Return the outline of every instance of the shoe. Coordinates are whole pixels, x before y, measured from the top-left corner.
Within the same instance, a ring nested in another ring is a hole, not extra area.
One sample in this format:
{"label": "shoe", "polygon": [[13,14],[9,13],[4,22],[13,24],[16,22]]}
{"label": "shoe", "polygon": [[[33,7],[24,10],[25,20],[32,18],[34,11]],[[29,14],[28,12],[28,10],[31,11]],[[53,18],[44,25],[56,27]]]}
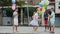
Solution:
{"label": "shoe", "polygon": [[54,33],[54,31],[51,31],[51,33]]}

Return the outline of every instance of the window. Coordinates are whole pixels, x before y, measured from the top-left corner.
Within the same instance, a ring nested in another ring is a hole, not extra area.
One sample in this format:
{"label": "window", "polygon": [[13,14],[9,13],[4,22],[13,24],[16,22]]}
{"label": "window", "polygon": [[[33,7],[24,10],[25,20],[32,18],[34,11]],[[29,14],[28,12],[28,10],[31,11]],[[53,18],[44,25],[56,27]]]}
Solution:
{"label": "window", "polygon": [[57,8],[60,9],[60,6]]}
{"label": "window", "polygon": [[60,6],[60,1],[59,4]]}
{"label": "window", "polygon": [[12,17],[13,12],[11,8],[3,8],[2,15],[4,17]]}
{"label": "window", "polygon": [[48,1],[52,1],[52,2],[56,0],[50,0]]}

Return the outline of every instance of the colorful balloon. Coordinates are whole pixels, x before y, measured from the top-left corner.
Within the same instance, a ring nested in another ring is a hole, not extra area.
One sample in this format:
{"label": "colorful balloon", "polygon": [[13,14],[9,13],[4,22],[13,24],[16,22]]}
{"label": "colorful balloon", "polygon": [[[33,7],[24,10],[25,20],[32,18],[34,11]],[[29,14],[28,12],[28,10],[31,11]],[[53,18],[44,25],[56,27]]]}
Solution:
{"label": "colorful balloon", "polygon": [[47,4],[46,3],[45,1],[43,7],[46,9]]}
{"label": "colorful balloon", "polygon": [[38,10],[41,11],[44,9],[41,7],[39,7]]}
{"label": "colorful balloon", "polygon": [[38,5],[42,7],[44,5],[42,3],[38,3],[40,4]]}
{"label": "colorful balloon", "polygon": [[47,1],[47,5],[49,5],[49,1]]}
{"label": "colorful balloon", "polygon": [[39,4],[39,6],[43,7],[44,3],[44,1],[41,1]]}
{"label": "colorful balloon", "polygon": [[38,14],[41,15],[44,13],[42,11],[38,11]]}
{"label": "colorful balloon", "polygon": [[49,5],[49,0],[42,0],[47,4],[45,5]]}
{"label": "colorful balloon", "polygon": [[45,12],[46,8],[45,10],[44,6],[42,12]]}
{"label": "colorful balloon", "polygon": [[16,1],[17,0],[12,0],[13,5]]}
{"label": "colorful balloon", "polygon": [[16,6],[16,4],[12,4],[12,10],[15,10]]}
{"label": "colorful balloon", "polygon": [[40,2],[39,5],[40,7],[38,9],[38,14],[41,15],[44,13],[46,8],[49,3],[49,1],[48,0],[44,0]]}

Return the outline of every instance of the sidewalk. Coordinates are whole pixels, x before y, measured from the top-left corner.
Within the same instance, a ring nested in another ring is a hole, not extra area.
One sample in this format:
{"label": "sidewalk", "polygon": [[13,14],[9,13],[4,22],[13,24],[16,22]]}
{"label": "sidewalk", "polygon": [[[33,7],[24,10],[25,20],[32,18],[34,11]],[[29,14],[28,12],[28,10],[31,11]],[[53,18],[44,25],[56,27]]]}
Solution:
{"label": "sidewalk", "polygon": [[[37,34],[51,34],[47,31],[48,32],[43,31],[45,30],[44,27],[39,27],[37,31],[35,33],[32,28],[33,27],[22,27],[24,26],[20,27],[19,25],[18,30],[18,32],[14,32],[15,33],[26,33],[27,34],[28,33],[35,34],[39,33]],[[0,26],[0,33],[13,33],[13,32],[12,26]],[[60,34],[60,28],[55,28],[55,34]]]}

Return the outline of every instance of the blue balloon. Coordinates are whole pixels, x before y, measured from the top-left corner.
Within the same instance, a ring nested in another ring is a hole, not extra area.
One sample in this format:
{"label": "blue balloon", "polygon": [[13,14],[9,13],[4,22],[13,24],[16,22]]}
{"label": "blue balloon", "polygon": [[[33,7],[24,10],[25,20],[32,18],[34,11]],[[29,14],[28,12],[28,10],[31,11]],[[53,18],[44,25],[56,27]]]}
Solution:
{"label": "blue balloon", "polygon": [[17,0],[12,0],[13,5],[16,1]]}
{"label": "blue balloon", "polygon": [[40,5],[42,8],[43,4],[44,3],[39,3],[39,7]]}

